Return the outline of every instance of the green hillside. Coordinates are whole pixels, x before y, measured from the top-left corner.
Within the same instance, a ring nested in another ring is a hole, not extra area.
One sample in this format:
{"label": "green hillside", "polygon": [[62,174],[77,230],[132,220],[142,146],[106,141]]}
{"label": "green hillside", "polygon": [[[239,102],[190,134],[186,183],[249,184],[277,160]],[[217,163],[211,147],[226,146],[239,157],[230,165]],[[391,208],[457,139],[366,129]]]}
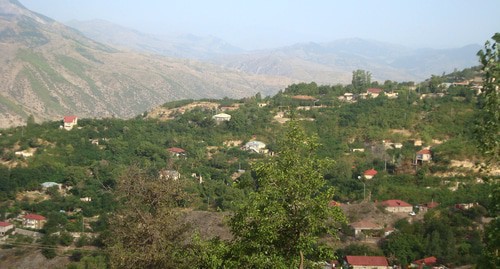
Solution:
{"label": "green hillside", "polygon": [[[481,208],[462,217],[469,219],[459,229],[473,229],[473,233],[459,234],[459,230],[452,230],[458,248],[437,252],[445,264],[472,264],[481,252],[458,257],[462,247],[482,247],[482,217],[494,217],[496,213],[491,198],[491,190],[498,187],[498,164],[480,153],[476,135],[477,119],[481,112],[478,108],[484,97],[474,90],[476,84],[462,85],[462,71],[442,77],[435,77],[418,85],[386,81],[382,86],[375,83],[353,86],[305,84],[293,84],[271,97],[262,98],[259,94],[245,99],[188,100],[169,103],[129,120],[112,118],[100,119],[80,119],[70,132],[60,128],[62,122],[34,123],[32,117],[27,126],[1,130],[0,199],[3,219],[11,221],[23,211],[44,215],[49,219],[43,229],[45,244],[53,245],[62,244],[64,234],[83,230],[91,235],[103,235],[94,240],[84,239],[76,241],[76,253],[96,262],[111,241],[105,237],[117,215],[127,214],[120,205],[126,200],[113,199],[123,194],[123,182],[131,172],[130,167],[139,171],[131,186],[145,178],[154,182],[159,175],[179,175],[178,186],[186,196],[175,198],[176,206],[184,211],[233,212],[261,186],[258,166],[272,159],[281,157],[289,122],[296,122],[308,137],[317,137],[319,145],[313,156],[330,163],[322,172],[327,187],[333,187],[335,191],[331,199],[344,204],[369,203],[391,199],[401,199],[415,206],[437,200],[443,214],[452,214],[449,221],[458,216],[446,211],[458,204],[478,204]],[[413,233],[421,247],[412,250],[408,257],[433,254],[430,243],[424,239],[429,234],[442,232],[429,227],[427,232]],[[211,244],[211,249],[220,251],[229,246],[219,241],[196,241],[199,245]],[[432,161],[416,161],[417,152],[427,148],[432,152]],[[60,62],[79,73],[82,67],[68,58],[60,58]],[[243,146],[250,141],[262,141],[266,149],[250,150]],[[62,183],[62,190],[42,190],[42,182]],[[229,121],[218,122],[212,117],[222,111],[232,116]],[[327,259],[332,251],[319,255],[317,248],[307,260]],[[97,246],[96,252],[90,256],[80,249],[84,244]],[[370,169],[378,171],[373,180],[364,179],[364,172]],[[338,232],[341,238],[349,238],[350,230],[342,228]],[[381,90],[378,97],[365,93],[374,88]],[[61,252],[43,249],[47,258]],[[352,222],[360,217],[349,213],[345,216]],[[471,69],[471,80],[480,75],[476,69]],[[387,242],[379,247],[384,251],[392,251]],[[355,250],[337,247],[340,254]],[[436,245],[447,238],[441,233],[441,239],[433,239]],[[170,148],[182,148],[183,152],[169,152]],[[404,230],[401,222],[389,224]],[[59,237],[51,234],[56,231],[64,232]],[[425,215],[423,225],[429,225]],[[22,152],[34,154],[22,156]],[[322,247],[332,248],[328,243]]]}

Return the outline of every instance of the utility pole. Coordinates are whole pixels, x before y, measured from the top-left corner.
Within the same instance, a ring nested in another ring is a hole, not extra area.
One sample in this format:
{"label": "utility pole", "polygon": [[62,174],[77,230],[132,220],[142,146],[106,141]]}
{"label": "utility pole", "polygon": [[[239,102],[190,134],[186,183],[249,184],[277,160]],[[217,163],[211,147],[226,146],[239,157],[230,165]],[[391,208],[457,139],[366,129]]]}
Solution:
{"label": "utility pole", "polygon": [[366,195],[366,186],[364,182],[362,181],[361,180],[361,176],[358,176],[358,179],[362,182],[363,186],[363,201],[365,201]]}

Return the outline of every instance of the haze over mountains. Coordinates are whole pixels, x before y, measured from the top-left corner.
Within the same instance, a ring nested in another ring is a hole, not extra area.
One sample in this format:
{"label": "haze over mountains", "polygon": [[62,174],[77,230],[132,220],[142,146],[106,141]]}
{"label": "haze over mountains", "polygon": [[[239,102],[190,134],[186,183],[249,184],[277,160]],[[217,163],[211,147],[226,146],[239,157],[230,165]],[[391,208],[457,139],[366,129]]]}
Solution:
{"label": "haze over mountains", "polygon": [[468,67],[479,64],[476,55],[481,46],[474,44],[452,49],[412,49],[404,46],[357,38],[337,40],[329,43],[300,43],[285,47],[254,51],[245,51],[215,37],[200,37],[192,35],[181,35],[166,37],[151,35],[101,20],[91,21],[72,21],[67,24],[93,39],[103,43],[145,52],[156,53],[176,57],[200,59],[226,67],[256,74],[278,75],[301,81],[313,81],[326,84],[345,83],[350,83],[352,70],[361,69],[372,71],[375,80],[421,81],[433,74],[438,74]]}
{"label": "haze over mountains", "polygon": [[66,23],[79,31],[27,9],[15,0],[0,0],[0,84],[2,88],[0,96],[0,127],[22,124],[31,113],[37,120],[60,119],[63,115],[76,114],[82,117],[132,117],[155,106],[171,100],[186,98],[212,98],[249,96],[259,92],[265,95],[274,93],[292,83],[302,81],[307,82],[314,81],[320,84],[350,83],[352,70],[363,69],[372,72],[374,80],[422,81],[431,75],[477,65],[476,53],[481,47],[477,44],[455,49],[411,49],[402,46],[361,39],[347,39],[326,43],[302,43],[280,48],[255,51],[245,51],[215,37],[202,37],[190,35],[154,36],[103,21],[78,22],[74,21]]}

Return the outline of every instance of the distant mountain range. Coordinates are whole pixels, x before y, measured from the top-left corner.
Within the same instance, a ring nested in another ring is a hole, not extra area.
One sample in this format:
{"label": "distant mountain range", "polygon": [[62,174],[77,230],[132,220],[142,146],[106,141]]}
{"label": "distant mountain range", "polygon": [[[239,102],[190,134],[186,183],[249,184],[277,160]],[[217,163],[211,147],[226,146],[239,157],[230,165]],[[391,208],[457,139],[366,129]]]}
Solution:
{"label": "distant mountain range", "polygon": [[146,34],[101,20],[83,22],[73,21],[67,24],[77,29],[90,38],[106,44],[146,52],[176,57],[197,59],[217,64],[221,66],[255,74],[260,74],[286,76],[293,80],[304,81],[308,82],[313,81],[326,84],[350,83],[352,71],[358,69],[363,69],[371,72],[375,80],[422,81],[434,74],[438,75],[473,66],[478,65],[477,52],[482,47],[478,45],[468,45],[460,48],[448,49],[413,49],[402,46],[375,41],[356,38],[339,40],[328,43],[305,43],[279,48],[255,51],[245,51],[229,44],[220,39],[212,37],[200,37],[189,35],[183,35],[164,37]]}
{"label": "distant mountain range", "polygon": [[65,115],[75,114],[81,117],[133,117],[153,107],[172,100],[187,98],[221,98],[225,96],[238,98],[258,93],[271,94],[292,82],[289,78],[283,77],[251,74],[189,59],[171,58],[163,56],[126,51],[89,39],[76,30],[27,9],[15,0],[0,0],[0,108],[0,127],[4,127],[22,124],[32,114],[37,121],[60,119]]}
{"label": "distant mountain range", "polygon": [[223,55],[229,55],[243,52],[243,49],[233,46],[219,38],[213,37],[203,37],[190,34],[161,36],[144,33],[103,20],[81,21],[72,20],[65,24],[80,31],[87,37],[102,43],[125,49],[132,49],[140,52],[144,52],[180,58],[207,59]]}

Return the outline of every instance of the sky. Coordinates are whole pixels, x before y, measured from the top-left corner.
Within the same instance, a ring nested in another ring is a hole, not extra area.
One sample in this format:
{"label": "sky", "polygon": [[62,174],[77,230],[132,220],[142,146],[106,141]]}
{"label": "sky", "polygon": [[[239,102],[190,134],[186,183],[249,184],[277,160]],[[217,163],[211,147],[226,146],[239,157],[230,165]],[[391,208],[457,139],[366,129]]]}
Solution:
{"label": "sky", "polygon": [[307,42],[323,43],[346,38],[361,38],[402,45],[413,48],[454,48],[472,44],[483,44],[492,37],[495,32],[500,32],[500,0],[300,0],[176,0],[19,0],[25,7],[64,23],[71,20],[86,20],[101,19],[146,33],[163,35],[176,34],[189,34],[218,37],[233,45],[245,49],[257,49],[272,48]]}

